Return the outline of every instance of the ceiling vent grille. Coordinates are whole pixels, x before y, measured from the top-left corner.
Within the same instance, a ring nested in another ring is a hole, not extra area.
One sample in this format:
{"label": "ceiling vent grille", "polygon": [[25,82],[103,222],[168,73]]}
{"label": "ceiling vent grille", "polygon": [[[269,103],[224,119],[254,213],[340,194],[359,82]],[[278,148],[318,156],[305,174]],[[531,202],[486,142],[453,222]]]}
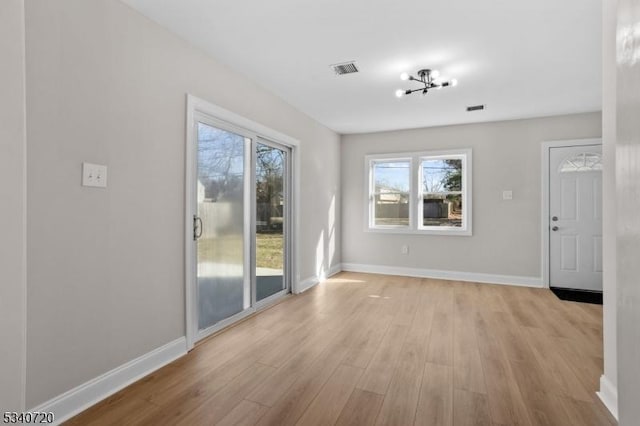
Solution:
{"label": "ceiling vent grille", "polygon": [[359,72],[359,70],[356,65],[355,62],[351,61],[351,62],[336,64],[331,65],[331,67],[334,71],[336,75],[341,75],[355,73]]}
{"label": "ceiling vent grille", "polygon": [[473,106],[467,106],[466,109],[467,112],[480,111],[485,109],[485,105],[475,105]]}

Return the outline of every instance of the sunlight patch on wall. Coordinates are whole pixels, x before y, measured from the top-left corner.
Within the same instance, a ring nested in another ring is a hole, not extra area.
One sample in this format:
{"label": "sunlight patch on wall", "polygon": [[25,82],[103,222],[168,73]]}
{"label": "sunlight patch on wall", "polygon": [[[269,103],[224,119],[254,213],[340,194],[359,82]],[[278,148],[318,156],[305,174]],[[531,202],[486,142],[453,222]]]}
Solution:
{"label": "sunlight patch on wall", "polygon": [[325,235],[324,230],[322,230],[319,237],[316,247],[316,275],[319,280],[322,281],[326,280],[326,270],[324,265],[325,255],[324,249],[325,245]]}

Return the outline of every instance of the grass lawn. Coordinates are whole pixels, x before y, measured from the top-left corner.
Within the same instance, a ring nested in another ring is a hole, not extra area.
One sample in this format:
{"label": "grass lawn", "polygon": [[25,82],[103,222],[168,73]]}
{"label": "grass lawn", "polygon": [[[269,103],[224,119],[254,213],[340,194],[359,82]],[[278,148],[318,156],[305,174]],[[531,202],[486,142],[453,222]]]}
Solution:
{"label": "grass lawn", "polygon": [[283,269],[283,246],[284,242],[282,234],[256,234],[257,243],[256,250],[256,266],[261,267],[275,269]]}
{"label": "grass lawn", "polygon": [[[241,259],[242,245],[242,240],[237,237],[221,237],[217,238],[202,239],[198,241],[198,261],[237,262]],[[256,259],[257,267],[276,269],[283,269],[283,234],[257,234]]]}

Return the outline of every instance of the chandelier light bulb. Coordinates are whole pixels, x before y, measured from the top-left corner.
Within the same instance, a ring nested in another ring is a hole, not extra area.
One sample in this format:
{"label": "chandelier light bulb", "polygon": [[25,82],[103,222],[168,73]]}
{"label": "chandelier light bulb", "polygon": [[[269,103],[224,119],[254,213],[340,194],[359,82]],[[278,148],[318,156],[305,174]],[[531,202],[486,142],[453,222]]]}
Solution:
{"label": "chandelier light bulb", "polygon": [[453,87],[457,86],[458,82],[457,79],[451,79],[450,83]]}
{"label": "chandelier light bulb", "polygon": [[404,81],[408,80],[409,78],[409,74],[405,72],[404,72],[400,75],[400,79]]}
{"label": "chandelier light bulb", "polygon": [[397,89],[399,90],[396,90],[395,95],[396,97],[400,98],[404,96],[405,92],[405,91],[401,89]]}
{"label": "chandelier light bulb", "polygon": [[435,70],[431,71],[431,76],[433,79],[437,79],[440,75],[440,72],[438,70]]}

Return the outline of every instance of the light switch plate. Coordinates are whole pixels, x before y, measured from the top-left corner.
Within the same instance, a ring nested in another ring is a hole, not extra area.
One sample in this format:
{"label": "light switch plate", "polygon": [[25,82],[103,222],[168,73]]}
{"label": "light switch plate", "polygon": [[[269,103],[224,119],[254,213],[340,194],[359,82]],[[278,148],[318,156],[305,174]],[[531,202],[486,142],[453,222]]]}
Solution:
{"label": "light switch plate", "polygon": [[513,199],[513,195],[511,190],[504,190],[502,196],[503,200],[511,200]]}
{"label": "light switch plate", "polygon": [[89,187],[96,187],[107,188],[107,166],[89,163],[83,163],[82,172],[82,185]]}

